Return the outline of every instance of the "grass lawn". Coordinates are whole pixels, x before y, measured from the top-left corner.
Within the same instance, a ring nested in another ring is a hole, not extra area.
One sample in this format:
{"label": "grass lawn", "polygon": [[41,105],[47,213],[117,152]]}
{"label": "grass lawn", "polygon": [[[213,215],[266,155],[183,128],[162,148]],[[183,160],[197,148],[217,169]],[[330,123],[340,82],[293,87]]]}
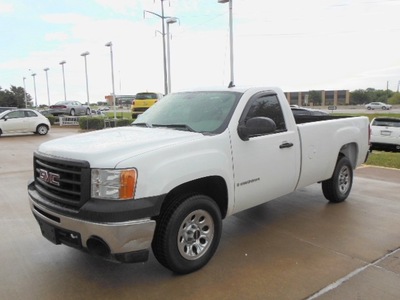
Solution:
{"label": "grass lawn", "polygon": [[366,165],[380,166],[385,167],[400,169],[400,152],[392,152],[376,151],[374,150],[370,155],[366,163]]}
{"label": "grass lawn", "polygon": [[[391,152],[377,151],[373,151],[370,155],[366,165],[380,166],[385,167],[400,169],[400,152]],[[396,113],[385,113],[382,112],[378,113],[370,113],[366,114],[358,113],[360,114],[353,113],[333,114],[336,115],[342,115],[363,116],[367,116],[371,122],[374,117],[389,117],[400,118],[400,114]]]}

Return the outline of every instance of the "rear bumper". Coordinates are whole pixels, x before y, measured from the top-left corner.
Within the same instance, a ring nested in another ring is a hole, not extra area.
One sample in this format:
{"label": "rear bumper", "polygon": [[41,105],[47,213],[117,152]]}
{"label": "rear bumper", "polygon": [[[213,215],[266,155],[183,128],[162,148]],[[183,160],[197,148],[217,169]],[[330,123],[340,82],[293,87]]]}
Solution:
{"label": "rear bumper", "polygon": [[76,219],[59,214],[49,210],[47,208],[36,203],[30,198],[30,206],[33,214],[40,225],[43,236],[55,244],[64,244],[90,253],[95,256],[100,256],[106,259],[122,262],[138,262],[147,260],[153,237],[156,224],[154,220],[147,218],[137,220],[120,222],[90,222]]}

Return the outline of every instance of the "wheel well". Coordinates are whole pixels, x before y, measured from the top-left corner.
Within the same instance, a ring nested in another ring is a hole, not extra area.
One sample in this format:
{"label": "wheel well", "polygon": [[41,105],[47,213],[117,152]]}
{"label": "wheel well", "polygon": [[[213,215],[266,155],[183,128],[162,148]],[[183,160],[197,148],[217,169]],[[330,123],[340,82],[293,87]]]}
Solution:
{"label": "wheel well", "polygon": [[183,195],[188,196],[196,194],[202,194],[210,197],[216,202],[219,207],[221,214],[222,218],[225,218],[227,211],[228,196],[226,183],[225,183],[224,179],[218,176],[211,176],[208,177],[197,179],[183,184],[175,188],[168,193],[161,208],[161,211],[165,211],[166,207],[168,207],[176,197]]}
{"label": "wheel well", "polygon": [[343,146],[342,147],[339,152],[338,158],[341,158],[339,157],[344,156],[348,158],[349,159],[353,169],[355,168],[357,163],[358,147],[356,143],[350,143]]}
{"label": "wheel well", "polygon": [[47,124],[41,123],[37,125],[36,129],[37,129],[41,126],[43,126],[47,127],[48,130],[49,128],[49,126]]}

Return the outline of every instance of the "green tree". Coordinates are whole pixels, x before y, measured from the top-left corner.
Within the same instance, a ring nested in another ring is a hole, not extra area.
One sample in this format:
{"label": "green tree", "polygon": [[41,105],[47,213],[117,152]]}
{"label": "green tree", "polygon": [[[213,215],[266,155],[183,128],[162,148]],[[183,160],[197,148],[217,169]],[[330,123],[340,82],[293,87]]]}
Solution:
{"label": "green tree", "polygon": [[[0,88],[0,106],[9,107],[16,107],[20,108],[25,107],[24,90],[22,87],[11,86],[10,90],[2,90],[1,86]],[[32,98],[28,93],[26,96],[27,98],[28,106],[32,106]]]}
{"label": "green tree", "polygon": [[366,91],[366,90],[359,89],[350,93],[350,104],[355,104],[353,105],[361,104],[365,104],[371,102],[371,94]]}
{"label": "green tree", "polygon": [[393,105],[398,104],[400,104],[400,93],[396,92],[398,93],[393,93],[393,95],[388,99],[388,103]]}
{"label": "green tree", "polygon": [[309,97],[308,100],[309,103],[313,103],[313,105],[321,105],[322,101],[322,95],[320,91],[311,90],[313,91],[309,91],[308,96]]}

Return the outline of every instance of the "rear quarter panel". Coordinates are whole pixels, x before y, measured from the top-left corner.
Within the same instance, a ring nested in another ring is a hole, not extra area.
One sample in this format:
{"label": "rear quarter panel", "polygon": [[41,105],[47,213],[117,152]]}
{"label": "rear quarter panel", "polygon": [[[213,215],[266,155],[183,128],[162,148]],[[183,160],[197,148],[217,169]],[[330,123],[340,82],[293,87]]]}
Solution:
{"label": "rear quarter panel", "polygon": [[316,182],[328,179],[332,176],[335,165],[340,152],[342,152],[350,158],[354,169],[363,163],[368,152],[369,146],[368,142],[369,126],[368,118],[364,117],[350,117],[346,118],[309,123],[298,125],[302,151],[301,160],[301,169],[299,181],[297,188],[306,186]]}

